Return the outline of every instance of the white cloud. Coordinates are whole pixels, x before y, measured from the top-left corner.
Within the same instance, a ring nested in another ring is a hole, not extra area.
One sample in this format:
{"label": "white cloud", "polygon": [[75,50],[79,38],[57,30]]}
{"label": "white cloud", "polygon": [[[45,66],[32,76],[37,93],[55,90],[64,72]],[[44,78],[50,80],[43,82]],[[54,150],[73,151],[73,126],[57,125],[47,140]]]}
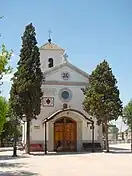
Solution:
{"label": "white cloud", "polygon": [[19,58],[21,57],[17,54],[13,52],[11,55],[12,58]]}
{"label": "white cloud", "polygon": [[14,69],[11,73],[3,75],[2,81],[5,82],[11,82],[11,78],[13,78],[14,74],[16,71],[16,69]]}
{"label": "white cloud", "polygon": [[10,82],[12,77],[13,77],[14,73],[13,71],[12,73],[4,75],[2,79],[3,82]]}
{"label": "white cloud", "polygon": [[11,56],[14,57],[15,57],[15,54],[13,52]]}

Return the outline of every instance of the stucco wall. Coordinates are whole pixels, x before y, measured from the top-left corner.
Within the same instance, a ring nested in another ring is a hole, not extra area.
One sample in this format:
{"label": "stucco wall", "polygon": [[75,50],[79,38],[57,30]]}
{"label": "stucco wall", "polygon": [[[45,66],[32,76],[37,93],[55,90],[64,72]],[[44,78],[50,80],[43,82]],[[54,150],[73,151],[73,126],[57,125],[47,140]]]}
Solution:
{"label": "stucco wall", "polygon": [[[70,89],[72,92],[72,97],[70,101],[69,102],[65,102],[72,108],[73,108],[77,109],[81,111],[82,109],[82,104],[84,96],[82,91],[81,88],[83,87],[84,89],[84,86],[68,86],[67,88],[67,86],[59,85],[60,86],[56,85],[45,85],[43,86],[42,87],[42,91],[44,92],[44,96],[47,97],[54,97],[54,106],[52,107],[42,107],[41,112],[39,116],[40,119],[42,120],[50,115],[63,107],[63,104],[66,103],[62,101],[59,96],[59,93],[61,89],[66,88]],[[53,93],[51,92],[45,94],[45,89],[54,89],[55,91]]]}
{"label": "stucco wall", "polygon": [[[77,149],[79,152],[82,148],[82,143],[85,142],[92,142],[92,130],[90,128],[91,124],[87,125],[87,121],[83,117],[78,114],[74,112],[68,112],[68,116],[66,112],[63,112],[58,115],[52,120],[47,124],[47,135],[48,151],[53,151],[54,149],[54,124],[55,120],[59,118],[64,116],[65,117],[69,117],[73,119],[77,122]],[[31,133],[31,143],[40,143],[44,144],[45,141],[44,140],[45,133],[44,126],[40,121],[33,120],[31,127],[32,128]],[[101,127],[96,125],[96,122],[95,124],[95,129],[94,138],[96,142],[101,142],[100,138],[99,138],[101,134],[99,134],[99,129],[100,131]],[[34,124],[39,126],[40,124],[40,129],[34,129]],[[36,122],[38,123],[35,123]]]}
{"label": "stucco wall", "polygon": [[63,51],[59,50],[40,50],[40,54],[41,68],[43,72],[51,68],[48,68],[48,60],[49,58],[53,58],[54,62],[54,66],[61,64],[63,59],[62,57],[63,53]]}
{"label": "stucco wall", "polygon": [[[54,71],[51,73],[46,77],[46,81],[52,81],[56,80],[56,81],[71,82],[84,82],[88,83],[88,79],[79,73],[78,73],[74,70],[71,69],[66,66],[65,66],[61,68],[55,71]],[[67,72],[69,73],[69,77],[68,80],[63,80],[62,78],[62,74],[63,72]]]}
{"label": "stucco wall", "polygon": [[[91,117],[83,110],[82,104],[84,99],[84,95],[81,89],[86,87],[88,83],[88,77],[85,76],[79,72],[74,68],[74,69],[67,67],[69,66],[65,66],[61,68],[54,72],[49,73],[45,78],[45,83],[42,85],[43,97],[53,97],[54,99],[54,106],[52,107],[47,107],[41,106],[41,112],[39,116],[38,115],[37,120],[32,120],[31,125],[31,143],[40,143],[44,144],[44,129],[43,120],[62,108],[64,103],[67,103],[68,107],[74,109],[78,110],[83,113],[89,118]],[[90,129],[90,125],[87,125],[87,121],[77,113],[70,112],[70,117],[77,121],[77,149],[80,150],[83,141],[84,142],[91,142],[92,138],[92,130]],[[50,68],[48,68],[48,59],[53,57],[54,61],[54,66],[59,65],[61,64],[64,58],[63,57],[63,52],[65,51],[59,50],[40,50],[41,66],[42,72],[43,72]],[[48,148],[49,150],[53,150],[53,144],[54,140],[53,138],[54,134],[53,133],[53,128],[54,120],[50,122],[47,126],[47,130],[48,132],[47,136],[48,144]],[[67,88],[72,92],[72,96],[71,99],[67,102],[66,102],[60,98],[60,91],[65,88]],[[95,131],[94,135],[95,141],[101,141],[102,131],[101,127],[96,125],[96,119],[92,117],[92,118],[95,122]],[[63,80],[62,75],[63,72],[69,72],[69,76],[68,80]],[[68,116],[65,114],[61,114],[59,115],[54,118],[58,118],[63,115]],[[25,135],[26,131],[22,133]],[[24,135],[23,138],[24,140]]]}

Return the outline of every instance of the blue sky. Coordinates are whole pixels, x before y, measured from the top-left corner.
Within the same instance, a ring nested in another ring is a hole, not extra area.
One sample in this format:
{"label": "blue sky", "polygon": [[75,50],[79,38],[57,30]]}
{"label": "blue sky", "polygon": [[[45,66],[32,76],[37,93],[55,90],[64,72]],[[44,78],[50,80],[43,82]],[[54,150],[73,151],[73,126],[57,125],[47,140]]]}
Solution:
{"label": "blue sky", "polygon": [[[19,53],[21,46],[21,36],[24,31],[25,25],[32,22],[36,28],[37,38],[39,46],[47,42],[48,37],[48,33],[49,27],[52,31],[52,41],[58,44],[62,47],[65,48],[71,62],[85,71],[89,73],[106,57],[118,81],[118,85],[121,93],[121,98],[124,104],[125,105],[132,97],[132,72],[131,68],[132,62],[132,36],[131,38],[132,30],[132,1],[130,0],[71,0],[64,1],[60,0],[51,0],[47,1],[41,0],[37,1],[29,0],[25,0],[21,1],[15,0],[10,1],[6,0],[0,0],[0,16],[4,15],[4,19],[0,21],[0,32],[2,36],[0,39],[0,44],[5,43],[8,49],[13,49],[15,55],[12,59],[11,64],[15,69],[18,58]],[[9,96],[10,85],[8,77],[6,77],[3,87],[2,94],[7,97]]]}

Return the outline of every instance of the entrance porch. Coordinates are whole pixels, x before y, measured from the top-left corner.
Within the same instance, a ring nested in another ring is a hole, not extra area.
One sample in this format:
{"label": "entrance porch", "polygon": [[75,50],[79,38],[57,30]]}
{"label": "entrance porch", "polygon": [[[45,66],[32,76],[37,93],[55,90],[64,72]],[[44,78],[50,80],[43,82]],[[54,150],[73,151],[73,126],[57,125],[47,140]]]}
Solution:
{"label": "entrance porch", "polygon": [[[90,119],[81,112],[77,110],[73,109],[61,109],[53,114],[49,117],[45,119],[44,118],[43,124],[44,122],[44,147],[45,153],[53,151],[59,151],[68,152],[79,151],[79,152],[83,150],[83,146],[84,138],[92,144],[92,151],[94,151],[94,121],[91,119]],[[90,128],[87,127],[90,126]]]}

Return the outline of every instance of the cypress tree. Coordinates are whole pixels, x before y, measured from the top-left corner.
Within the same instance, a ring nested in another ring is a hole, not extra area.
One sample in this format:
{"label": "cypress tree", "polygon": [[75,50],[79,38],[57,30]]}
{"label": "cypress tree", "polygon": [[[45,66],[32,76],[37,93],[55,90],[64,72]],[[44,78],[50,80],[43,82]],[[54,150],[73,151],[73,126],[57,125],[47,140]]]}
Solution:
{"label": "cypress tree", "polygon": [[26,153],[30,153],[30,122],[31,120],[36,118],[40,113],[41,107],[41,101],[42,93],[41,89],[42,79],[42,74],[40,66],[40,56],[39,49],[37,45],[37,43],[35,29],[31,23],[25,27],[25,31],[22,37],[22,47],[20,51],[20,59],[18,63],[17,71],[14,75],[13,82],[10,94],[10,102],[11,106],[16,114],[17,114],[21,119],[23,115],[25,115],[27,124],[27,129],[26,140],[27,138],[26,145]]}
{"label": "cypress tree", "polygon": [[112,70],[106,60],[105,60],[101,63],[100,63],[92,73],[89,78],[89,84],[85,91],[84,92],[85,98],[83,103],[84,107],[84,110],[90,114],[91,115],[96,117],[97,119],[98,124],[102,123],[102,124],[105,128],[106,150],[108,151],[106,152],[109,152],[108,133],[108,125],[109,121],[113,120],[117,120],[117,119],[122,113],[122,103],[119,96],[119,91],[117,85],[117,81],[115,77],[112,72]]}

